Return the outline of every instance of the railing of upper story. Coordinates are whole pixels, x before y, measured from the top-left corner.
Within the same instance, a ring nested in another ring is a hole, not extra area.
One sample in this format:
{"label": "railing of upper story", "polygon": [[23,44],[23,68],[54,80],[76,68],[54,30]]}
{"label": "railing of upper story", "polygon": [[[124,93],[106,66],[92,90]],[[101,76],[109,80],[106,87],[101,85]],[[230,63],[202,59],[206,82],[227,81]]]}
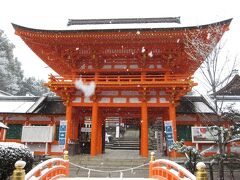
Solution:
{"label": "railing of upper story", "polygon": [[189,81],[193,78],[186,75],[101,75],[97,76],[91,75],[85,75],[78,77],[71,76],[67,76],[63,77],[50,75],[49,80],[53,83],[61,83],[70,84],[76,79],[82,79],[83,82],[87,83],[93,81],[97,84],[138,84],[140,83],[145,84],[170,83],[189,83]]}
{"label": "railing of upper story", "polygon": [[174,180],[178,180],[182,179],[187,180],[196,180],[196,177],[190,172],[186,169],[180,165],[172,161],[164,159],[157,159],[159,160],[152,161],[150,162],[149,167],[149,177],[151,178],[155,178],[161,180],[165,180],[169,179]]}

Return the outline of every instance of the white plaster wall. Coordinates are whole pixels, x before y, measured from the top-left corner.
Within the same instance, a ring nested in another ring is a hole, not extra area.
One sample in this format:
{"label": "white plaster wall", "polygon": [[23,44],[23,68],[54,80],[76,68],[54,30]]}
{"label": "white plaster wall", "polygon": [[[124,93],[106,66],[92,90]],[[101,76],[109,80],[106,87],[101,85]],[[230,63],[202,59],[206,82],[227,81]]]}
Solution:
{"label": "white plaster wall", "polygon": [[148,102],[151,103],[156,103],[157,102],[157,98],[150,98]]}
{"label": "white plaster wall", "polygon": [[110,98],[104,97],[105,98],[100,98],[102,99],[98,102],[101,103],[109,103],[110,102]]}
{"label": "white plaster wall", "polygon": [[84,100],[85,103],[89,103],[93,102],[92,99],[91,101],[89,97],[85,97]]}
{"label": "white plaster wall", "polygon": [[126,98],[113,98],[113,102],[116,103],[126,103]]}
{"label": "white plaster wall", "polygon": [[51,148],[51,152],[63,152],[63,151],[60,146],[61,145],[52,145]]}
{"label": "white plaster wall", "polygon": [[129,98],[129,102],[132,103],[140,103],[141,101],[140,102],[138,98]]}
{"label": "white plaster wall", "polygon": [[31,151],[36,151],[45,152],[45,150],[46,144],[44,143],[36,143],[32,144],[28,143],[27,146],[28,147],[29,147]]}
{"label": "white plaster wall", "polygon": [[165,99],[167,98],[161,98],[159,99],[160,103],[164,103],[169,102]]}
{"label": "white plaster wall", "polygon": [[106,69],[111,69],[113,67],[110,65],[105,65],[101,68]]}

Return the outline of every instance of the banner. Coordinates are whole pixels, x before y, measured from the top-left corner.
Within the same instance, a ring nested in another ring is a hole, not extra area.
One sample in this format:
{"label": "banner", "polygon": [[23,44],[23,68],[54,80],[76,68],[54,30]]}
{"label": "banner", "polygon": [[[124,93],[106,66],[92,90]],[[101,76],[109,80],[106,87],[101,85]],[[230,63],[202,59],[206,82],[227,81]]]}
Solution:
{"label": "banner", "polygon": [[169,147],[173,144],[174,140],[173,139],[173,132],[172,125],[172,121],[164,121],[165,131],[165,135],[168,148]]}
{"label": "banner", "polygon": [[61,120],[60,122],[59,131],[59,144],[62,149],[66,148],[65,147],[66,141],[66,137],[67,123],[65,120]]}

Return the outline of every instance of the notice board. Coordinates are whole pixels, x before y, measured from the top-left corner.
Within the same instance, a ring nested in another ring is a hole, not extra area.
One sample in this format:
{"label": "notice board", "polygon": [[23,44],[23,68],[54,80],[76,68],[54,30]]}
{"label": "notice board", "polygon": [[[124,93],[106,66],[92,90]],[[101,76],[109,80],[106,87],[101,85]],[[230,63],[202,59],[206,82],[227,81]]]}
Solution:
{"label": "notice board", "polygon": [[53,142],[54,133],[54,129],[53,126],[23,126],[22,133],[21,143],[22,142]]}

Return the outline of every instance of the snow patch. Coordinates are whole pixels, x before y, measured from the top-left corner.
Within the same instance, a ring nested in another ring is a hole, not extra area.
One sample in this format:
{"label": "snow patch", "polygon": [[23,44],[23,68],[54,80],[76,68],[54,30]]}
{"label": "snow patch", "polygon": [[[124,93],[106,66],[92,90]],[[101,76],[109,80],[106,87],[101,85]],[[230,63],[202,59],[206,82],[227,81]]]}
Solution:
{"label": "snow patch", "polygon": [[8,148],[9,147],[23,149],[21,148],[26,148],[28,147],[24,145],[19,143],[11,142],[0,142],[0,146],[3,148]]}
{"label": "snow patch", "polygon": [[148,55],[151,59],[153,56],[153,52],[151,50],[148,54]]}
{"label": "snow patch", "polygon": [[209,32],[207,35],[207,39],[209,40],[211,36],[211,34]]}
{"label": "snow patch", "polygon": [[207,168],[206,167],[205,163],[201,162],[198,162],[196,166],[196,168],[199,170]]}
{"label": "snow patch", "polygon": [[75,87],[83,92],[85,97],[88,97],[92,96],[95,92],[96,85],[95,82],[92,81],[88,84],[84,84],[82,80],[83,79],[78,79],[80,80],[76,80],[75,83]]}

